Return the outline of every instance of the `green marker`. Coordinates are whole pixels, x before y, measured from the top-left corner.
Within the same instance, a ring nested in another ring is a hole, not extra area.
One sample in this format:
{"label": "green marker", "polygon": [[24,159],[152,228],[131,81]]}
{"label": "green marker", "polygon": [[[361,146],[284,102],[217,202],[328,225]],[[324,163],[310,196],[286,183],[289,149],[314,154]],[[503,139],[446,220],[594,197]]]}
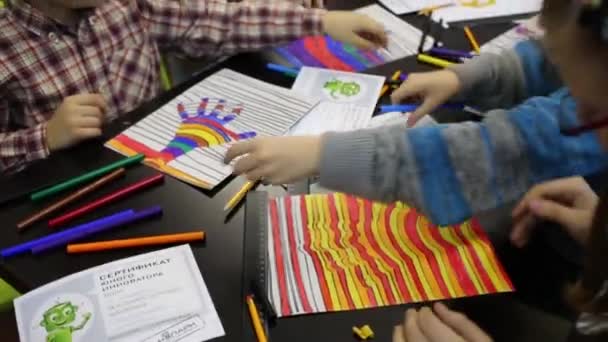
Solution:
{"label": "green marker", "polygon": [[30,199],[33,201],[38,201],[74,187],[111,172],[119,168],[127,166],[141,162],[146,157],[142,154],[138,154],[131,157],[126,158],[93,171],[84,174],[37,192],[31,194]]}

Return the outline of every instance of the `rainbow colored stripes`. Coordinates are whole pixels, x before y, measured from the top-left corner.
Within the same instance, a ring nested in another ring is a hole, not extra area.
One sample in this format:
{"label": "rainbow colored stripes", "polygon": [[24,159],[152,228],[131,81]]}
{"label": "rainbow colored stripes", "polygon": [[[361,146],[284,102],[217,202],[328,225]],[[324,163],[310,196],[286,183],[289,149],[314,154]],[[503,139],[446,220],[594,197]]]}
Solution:
{"label": "rainbow colored stripes", "polygon": [[351,72],[356,71],[361,71],[366,69],[386,62],[385,58],[376,52],[372,51],[364,51],[347,44],[333,40],[330,36],[310,36],[295,41],[281,47],[275,49],[272,51],[282,59],[291,67],[299,68],[303,66],[318,67]]}
{"label": "rainbow colored stripes", "polygon": [[474,220],[456,226],[436,227],[408,206],[400,203],[389,205],[377,203],[342,194],[322,194],[269,199],[269,237],[268,246],[270,281],[269,294],[280,316],[371,308],[383,306],[513,291],[513,286],[498,260],[486,235]]}

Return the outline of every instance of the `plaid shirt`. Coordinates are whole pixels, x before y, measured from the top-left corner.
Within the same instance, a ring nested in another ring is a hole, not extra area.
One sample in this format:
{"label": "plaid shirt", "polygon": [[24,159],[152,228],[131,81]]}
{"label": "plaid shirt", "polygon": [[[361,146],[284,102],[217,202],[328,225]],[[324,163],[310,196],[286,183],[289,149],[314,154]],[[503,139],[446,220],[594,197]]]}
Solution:
{"label": "plaid shirt", "polygon": [[317,9],[306,9],[293,3],[265,1],[230,3],[225,0],[109,0],[99,7],[86,13],[76,26],[70,27],[57,23],[21,0],[10,0],[6,9],[0,10],[0,172],[13,172],[30,162],[47,156],[49,152],[46,142],[46,123],[66,96],[84,93],[101,93],[109,104],[109,118],[125,113],[157,95],[160,89],[159,67],[160,59],[159,50],[177,49],[191,56],[227,54],[245,50],[257,49],[267,45],[284,43],[305,35],[318,34],[322,31],[321,17],[324,11]]}

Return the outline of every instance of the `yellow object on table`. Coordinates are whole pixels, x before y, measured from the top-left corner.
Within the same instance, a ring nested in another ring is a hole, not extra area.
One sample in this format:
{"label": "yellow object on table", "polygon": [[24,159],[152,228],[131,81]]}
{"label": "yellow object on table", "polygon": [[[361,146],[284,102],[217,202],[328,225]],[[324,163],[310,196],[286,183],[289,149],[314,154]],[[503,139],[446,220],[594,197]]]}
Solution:
{"label": "yellow object on table", "polygon": [[355,326],[353,327],[353,331],[358,338],[365,341],[369,339],[373,339],[375,335],[373,331],[369,325],[365,325],[361,327],[360,328]]}

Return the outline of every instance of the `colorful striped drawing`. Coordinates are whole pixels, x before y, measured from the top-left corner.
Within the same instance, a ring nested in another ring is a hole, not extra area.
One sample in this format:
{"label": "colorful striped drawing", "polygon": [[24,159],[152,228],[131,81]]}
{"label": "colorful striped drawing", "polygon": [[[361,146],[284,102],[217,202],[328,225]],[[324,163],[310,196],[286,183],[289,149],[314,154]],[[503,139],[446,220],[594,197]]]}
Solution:
{"label": "colorful striped drawing", "polygon": [[361,71],[374,66],[388,62],[387,58],[378,52],[361,50],[349,45],[334,40],[328,36],[310,36],[295,41],[281,47],[275,48],[273,52],[276,58],[284,60],[283,64],[298,68],[305,66],[325,68],[343,71]]}
{"label": "colorful striped drawing", "polygon": [[401,203],[386,205],[342,194],[320,194],[269,199],[269,226],[268,252],[269,260],[269,296],[281,317],[305,314],[361,309],[513,291],[513,287],[496,256],[487,236],[475,220],[448,227],[435,227],[414,210]]}

